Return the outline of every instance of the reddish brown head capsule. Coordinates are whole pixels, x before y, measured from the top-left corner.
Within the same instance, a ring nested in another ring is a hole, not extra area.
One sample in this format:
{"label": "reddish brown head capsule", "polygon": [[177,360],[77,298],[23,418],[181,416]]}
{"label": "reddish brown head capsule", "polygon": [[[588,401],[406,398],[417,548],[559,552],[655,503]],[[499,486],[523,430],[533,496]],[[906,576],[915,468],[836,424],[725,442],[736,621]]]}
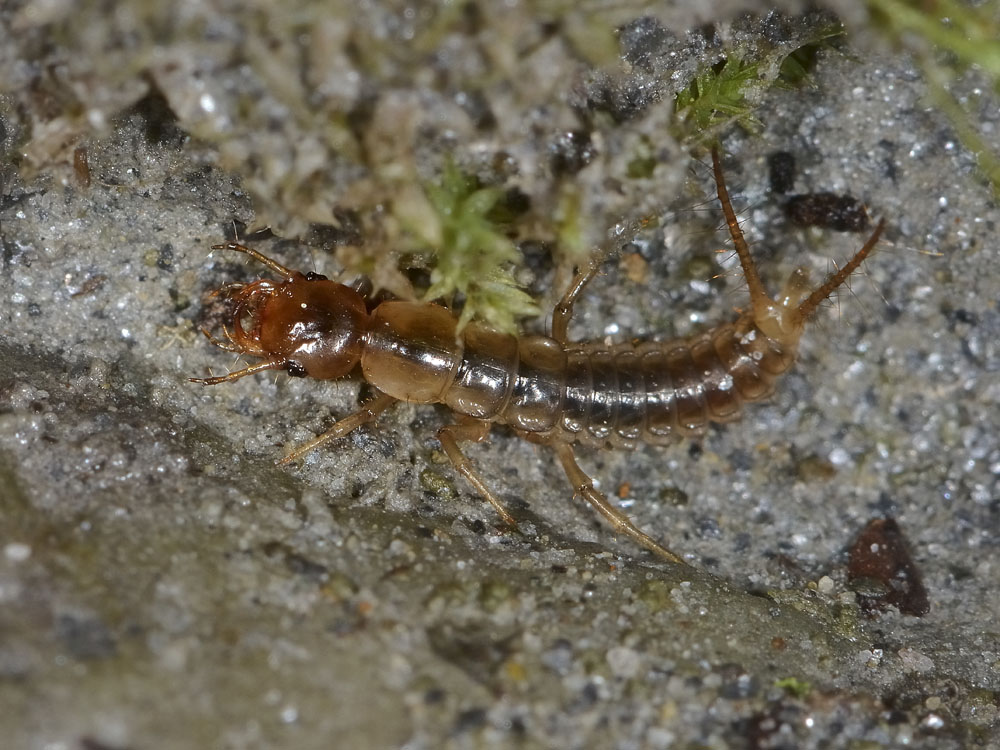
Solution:
{"label": "reddish brown head capsule", "polygon": [[[298,272],[277,285],[263,280],[247,286],[239,293],[234,310],[234,342],[272,361],[280,360],[292,370],[301,370],[307,376],[319,379],[333,379],[349,374],[359,361],[362,341],[368,318],[364,300],[352,288],[324,279],[309,280]],[[243,320],[248,317],[252,326],[249,331],[243,328]]]}
{"label": "reddish brown head capsule", "polygon": [[232,244],[220,247],[243,252],[260,261],[283,277],[282,281],[261,280],[245,285],[238,284],[224,287],[220,292],[231,297],[233,302],[231,328],[223,328],[228,342],[212,340],[224,349],[262,358],[262,362],[224,376],[193,380],[209,385],[237,379],[250,373],[268,369],[286,369],[291,376],[333,379],[348,375],[360,361],[364,337],[369,325],[369,316],[363,297],[355,290],[314,273],[304,274],[286,268],[251,249],[240,245]]}

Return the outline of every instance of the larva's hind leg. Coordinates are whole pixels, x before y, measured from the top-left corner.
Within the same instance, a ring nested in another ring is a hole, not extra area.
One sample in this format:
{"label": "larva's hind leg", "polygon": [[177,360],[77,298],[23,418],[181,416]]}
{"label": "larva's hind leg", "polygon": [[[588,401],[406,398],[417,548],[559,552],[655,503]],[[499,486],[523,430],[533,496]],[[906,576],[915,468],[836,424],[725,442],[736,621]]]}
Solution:
{"label": "larva's hind leg", "polygon": [[594,508],[613,526],[615,530],[628,536],[640,545],[669,561],[686,565],[685,561],[641,531],[599,491],[594,487],[592,478],[584,472],[577,462],[571,444],[558,444],[553,446],[575,491]]}
{"label": "larva's hind leg", "polygon": [[592,257],[585,268],[577,272],[568,289],[553,310],[551,337],[561,344],[566,344],[568,327],[573,311],[574,304],[586,286],[596,275],[604,256],[600,254]]}
{"label": "larva's hind leg", "polygon": [[357,411],[341,420],[337,421],[331,429],[297,447],[293,451],[277,462],[279,464],[287,464],[300,458],[323,443],[345,436],[362,425],[375,420],[380,414],[398,400],[384,393],[379,392],[377,397],[366,403]]}
{"label": "larva's hind leg", "polygon": [[513,527],[517,527],[515,519],[485,483],[471,462],[461,450],[458,443],[470,441],[479,442],[485,439],[492,424],[486,420],[470,419],[457,424],[447,425],[439,430],[437,436],[446,454],[451,461],[456,471],[464,477],[486,501],[490,503],[504,522]]}

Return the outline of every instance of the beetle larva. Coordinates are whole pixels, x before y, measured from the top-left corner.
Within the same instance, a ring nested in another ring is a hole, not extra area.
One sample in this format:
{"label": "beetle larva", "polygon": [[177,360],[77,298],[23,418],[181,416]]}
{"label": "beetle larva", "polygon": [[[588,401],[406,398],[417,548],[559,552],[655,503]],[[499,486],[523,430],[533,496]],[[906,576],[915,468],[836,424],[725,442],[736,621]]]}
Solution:
{"label": "beetle larva", "polygon": [[664,558],[682,564],[683,560],[641,531],[597,489],[575,460],[574,443],[627,448],[642,440],[655,443],[701,434],[709,423],[736,420],[744,404],[763,400],[773,392],[777,378],[792,366],[806,322],[822,302],[853,274],[875,247],[884,228],[884,219],[850,261],[812,290],[804,269],[793,273],[776,299],[766,293],[729,199],[716,149],[712,154],[718,195],[750,294],[750,307],[737,318],[691,337],[669,341],[632,341],[613,346],[600,342],[570,342],[566,334],[575,301],[598,271],[598,258],[578,273],[554,310],[551,335],[514,337],[473,321],[459,334],[453,312],[436,304],[396,300],[382,302],[370,309],[360,292],[316,274],[293,271],[250,248],[234,243],[214,247],[241,252],[261,262],[282,279],[227,285],[218,291],[233,300],[231,328],[224,327],[225,341],[208,338],[225,350],[260,357],[261,361],[224,376],[191,379],[211,386],[265,370],[283,369],[293,376],[327,379],[345,377],[357,369],[378,394],[362,408],[281,459],[283,464],[374,419],[396,401],[444,404],[457,416],[436,434],[453,465],[494,508],[508,525],[516,522],[461,450],[461,442],[484,440],[493,424],[506,425],[521,437],[553,447],[575,491],[620,532]]}

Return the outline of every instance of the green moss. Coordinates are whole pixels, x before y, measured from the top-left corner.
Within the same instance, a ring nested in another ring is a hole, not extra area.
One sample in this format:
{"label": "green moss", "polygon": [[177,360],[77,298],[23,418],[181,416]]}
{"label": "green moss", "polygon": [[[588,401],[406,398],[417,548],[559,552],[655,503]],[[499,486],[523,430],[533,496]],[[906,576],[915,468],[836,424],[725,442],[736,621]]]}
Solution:
{"label": "green moss", "polygon": [[556,224],[556,249],[564,260],[568,260],[571,266],[585,261],[593,250],[588,244],[585,238],[585,218],[582,212],[582,195],[578,186],[568,181],[560,185],[557,206],[554,216]]}
{"label": "green moss", "polygon": [[783,690],[790,695],[800,699],[805,698],[810,692],[812,687],[810,683],[794,677],[786,677],[776,681],[775,686]]}
{"label": "green moss", "polygon": [[647,137],[642,137],[639,143],[635,154],[629,160],[626,166],[626,174],[629,179],[647,179],[651,177],[658,163],[654,151],[653,145]]}
{"label": "green moss", "polygon": [[819,51],[843,34],[843,28],[838,22],[818,26],[804,37],[795,48],[759,46],[752,49],[734,46],[721,61],[701,67],[690,84],[678,93],[675,99],[675,134],[683,141],[704,145],[711,143],[719,131],[735,123],[752,133],[758,132],[762,126],[755,113],[766,92],[773,86],[799,86],[807,83]]}
{"label": "green moss", "polygon": [[753,115],[750,93],[764,85],[760,80],[760,67],[759,63],[740,60],[735,53],[721,63],[702,69],[691,84],[677,95],[675,104],[680,126],[690,137],[708,131],[712,132],[734,121],[753,133],[760,129],[760,123]]}
{"label": "green moss", "polygon": [[465,175],[452,163],[447,163],[440,182],[425,187],[425,193],[436,223],[435,232],[422,231],[417,235],[436,260],[431,276],[431,285],[424,296],[427,300],[443,299],[452,305],[460,295],[465,300],[459,319],[460,330],[473,318],[482,319],[501,330],[512,332],[517,330],[515,318],[539,314],[539,309],[517,283],[511,270],[522,261],[521,253],[503,231],[503,218],[509,215],[509,208],[501,204],[506,192],[500,187],[480,187],[475,180]]}
{"label": "green moss", "polygon": [[429,468],[427,468],[420,472],[419,478],[421,487],[426,491],[431,493],[439,499],[446,501],[454,500],[457,496],[457,492],[452,482],[447,477]]}
{"label": "green moss", "polygon": [[996,0],[985,2],[977,7],[952,0],[938,0],[933,3],[919,3],[906,0],[869,0],[868,4],[873,20],[894,37],[910,31],[955,56],[951,66],[955,69],[964,69],[971,65],[976,65],[991,77],[995,91],[1000,92],[1000,14]]}
{"label": "green moss", "polygon": [[[808,85],[810,75],[816,66],[820,50],[827,46],[824,40],[816,42],[804,45],[790,53],[781,63],[779,68],[778,81],[783,84],[791,86]],[[831,32],[833,36],[840,36],[839,26],[835,33]]]}

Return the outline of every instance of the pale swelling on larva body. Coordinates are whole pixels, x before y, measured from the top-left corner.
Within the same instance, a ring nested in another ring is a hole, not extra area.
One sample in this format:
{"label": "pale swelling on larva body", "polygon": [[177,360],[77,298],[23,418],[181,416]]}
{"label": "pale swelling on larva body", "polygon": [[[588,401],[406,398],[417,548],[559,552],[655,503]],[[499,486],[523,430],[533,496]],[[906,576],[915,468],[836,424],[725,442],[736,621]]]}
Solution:
{"label": "pale swelling on larva body", "polygon": [[712,154],[718,193],[751,296],[750,309],[736,319],[691,337],[664,342],[636,341],[610,346],[602,342],[568,342],[566,333],[575,301],[597,272],[598,258],[577,275],[553,313],[552,336],[514,337],[474,321],[458,334],[456,317],[446,308],[427,302],[385,301],[370,310],[358,291],[315,274],[292,271],[254,250],[234,243],[219,247],[249,254],[284,279],[229,285],[218,291],[234,300],[230,328],[224,328],[226,341],[211,340],[225,350],[261,357],[262,361],[227,375],[193,380],[214,385],[267,369],[286,369],[291,375],[327,379],[343,377],[358,369],[378,393],[374,400],[281,460],[286,463],[371,421],[396,401],[446,405],[458,418],[437,433],[454,466],[497,511],[507,524],[516,522],[462,452],[459,443],[484,440],[492,424],[507,425],[522,437],[554,448],[574,489],[618,531],[674,563],[684,561],[641,531],[597,489],[577,463],[571,447],[576,443],[628,449],[640,442],[663,443],[681,436],[699,436],[710,422],[729,422],[739,417],[743,404],[763,400],[773,392],[777,378],[792,366],[806,321],[821,303],[857,269],[875,246],[885,225],[882,221],[857,255],[813,291],[804,272],[796,271],[775,300],[766,294],[726,192],[717,152]]}

